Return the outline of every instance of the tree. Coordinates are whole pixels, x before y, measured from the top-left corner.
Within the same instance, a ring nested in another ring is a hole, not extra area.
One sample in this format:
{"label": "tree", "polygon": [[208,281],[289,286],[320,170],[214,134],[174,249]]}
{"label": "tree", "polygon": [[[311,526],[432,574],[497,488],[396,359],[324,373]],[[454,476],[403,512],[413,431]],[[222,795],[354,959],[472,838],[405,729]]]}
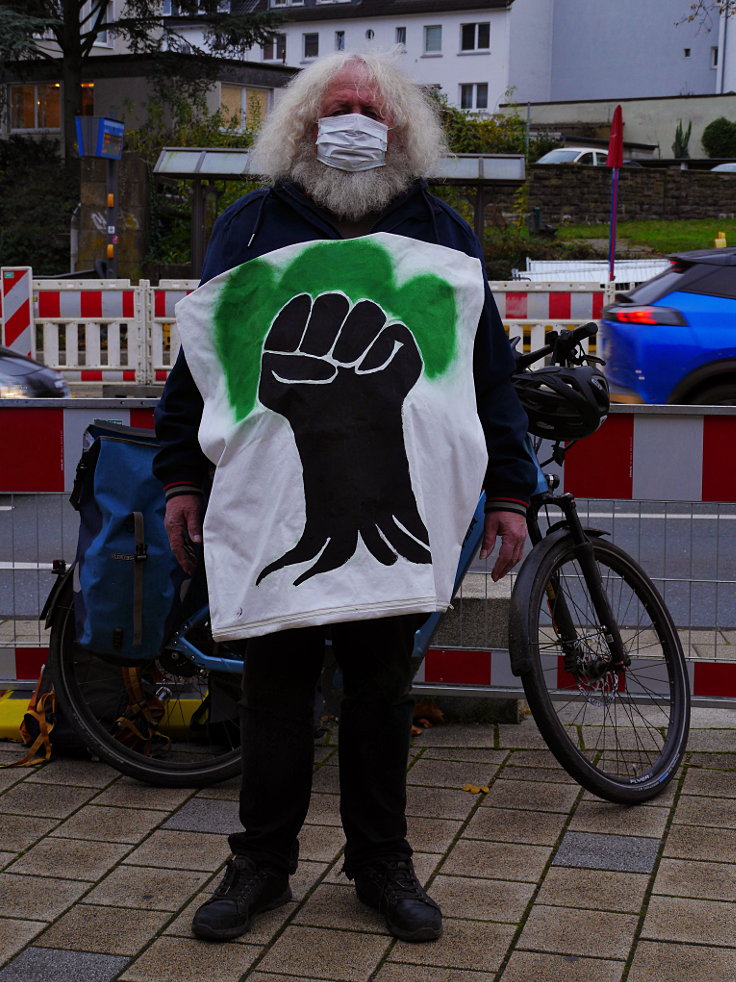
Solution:
{"label": "tree", "polygon": [[719,158],[736,157],[736,122],[729,121],[726,117],[719,117],[706,126],[701,139],[704,150],[709,158]]}
{"label": "tree", "polygon": [[680,159],[685,159],[690,157],[689,148],[689,142],[692,130],[692,122],[689,120],[687,128],[683,128],[682,120],[679,120],[676,128],[675,137],[672,147],[673,157]]}
{"label": "tree", "polygon": [[[177,17],[164,17],[162,0],[125,0],[115,5],[116,19],[107,20],[108,0],[3,0],[0,10],[0,63],[21,62],[61,61],[63,150],[68,157],[76,140],[74,117],[81,114],[81,83],[84,63],[91,54],[96,40],[103,33],[124,39],[131,53],[146,57],[158,80],[175,81],[179,92],[184,88],[192,93],[200,92],[215,80],[219,57],[243,57],[250,46],[267,41],[280,18],[269,14],[242,13],[249,5],[240,0],[224,3],[220,0],[176,0]],[[182,27],[200,27],[203,39],[202,45],[193,44],[191,34],[182,34]]]}

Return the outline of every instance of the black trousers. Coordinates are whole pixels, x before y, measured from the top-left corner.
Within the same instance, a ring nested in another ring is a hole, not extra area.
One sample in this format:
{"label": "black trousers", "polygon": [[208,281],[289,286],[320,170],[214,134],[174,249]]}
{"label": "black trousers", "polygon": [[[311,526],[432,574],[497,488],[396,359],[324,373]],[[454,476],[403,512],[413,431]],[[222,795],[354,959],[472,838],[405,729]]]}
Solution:
{"label": "black trousers", "polygon": [[421,615],[408,615],[290,630],[247,641],[240,711],[243,759],[240,817],[244,830],[229,836],[232,852],[250,857],[260,864],[292,873],[297,867],[298,835],[308,811],[314,760],[314,694],[323,664],[326,630],[330,632],[336,661],[342,671],[344,692],[339,723],[340,814],[346,838],[344,870],[350,878],[358,868],[379,858],[408,857],[413,853],[406,839],[406,775],[413,704],[411,695],[413,635],[425,618]]}

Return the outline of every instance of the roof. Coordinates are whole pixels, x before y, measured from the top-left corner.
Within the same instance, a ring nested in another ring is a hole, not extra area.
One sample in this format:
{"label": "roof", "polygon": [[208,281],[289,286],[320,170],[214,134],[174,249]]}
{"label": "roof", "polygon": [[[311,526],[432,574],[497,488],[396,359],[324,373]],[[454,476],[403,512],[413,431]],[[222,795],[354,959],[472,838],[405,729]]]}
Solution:
{"label": "roof", "polygon": [[[245,61],[238,59],[216,58],[216,64],[219,80],[240,82],[257,86],[280,87],[287,84],[298,69],[277,63],[257,61]],[[82,65],[82,80],[88,81],[149,76],[155,69],[154,60],[147,56],[129,53],[89,57]],[[61,57],[42,60],[8,62],[0,67],[0,81],[10,84],[22,84],[60,81],[62,76],[62,62]],[[196,56],[184,53],[169,53],[168,58],[173,61],[199,60]]]}
{"label": "roof", "polygon": [[355,18],[375,18],[380,17],[428,14],[459,13],[466,11],[482,11],[509,9],[515,0],[352,0],[348,3],[321,4],[316,6],[270,8],[267,0],[260,0],[256,9],[260,12],[269,12],[282,14],[285,23],[294,22],[330,20],[347,20]]}

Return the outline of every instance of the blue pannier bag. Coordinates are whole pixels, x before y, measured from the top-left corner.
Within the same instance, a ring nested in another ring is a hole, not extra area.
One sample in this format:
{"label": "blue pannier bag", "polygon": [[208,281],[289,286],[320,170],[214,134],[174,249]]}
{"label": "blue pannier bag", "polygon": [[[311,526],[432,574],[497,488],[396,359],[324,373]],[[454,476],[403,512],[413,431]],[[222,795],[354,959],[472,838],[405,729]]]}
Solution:
{"label": "blue pannier bag", "polygon": [[74,600],[77,643],[87,649],[125,661],[145,660],[157,655],[163,643],[168,619],[185,576],[171,552],[164,526],[165,500],[161,484],[153,475],[152,463],[158,447],[153,431],[97,420],[85,430],[85,448],[78,465],[70,502],[80,512],[80,526],[74,573]]}

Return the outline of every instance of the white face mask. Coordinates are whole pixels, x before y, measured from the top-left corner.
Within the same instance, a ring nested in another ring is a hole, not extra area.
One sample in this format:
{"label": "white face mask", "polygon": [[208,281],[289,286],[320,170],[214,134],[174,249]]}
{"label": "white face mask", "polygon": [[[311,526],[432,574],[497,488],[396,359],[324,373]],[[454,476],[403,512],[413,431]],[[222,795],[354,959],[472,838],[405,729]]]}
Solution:
{"label": "white face mask", "polygon": [[318,133],[316,141],[318,159],[327,166],[353,172],[366,170],[383,166],[387,144],[388,127],[379,121],[360,114],[347,114],[338,116],[319,118],[318,123]]}

